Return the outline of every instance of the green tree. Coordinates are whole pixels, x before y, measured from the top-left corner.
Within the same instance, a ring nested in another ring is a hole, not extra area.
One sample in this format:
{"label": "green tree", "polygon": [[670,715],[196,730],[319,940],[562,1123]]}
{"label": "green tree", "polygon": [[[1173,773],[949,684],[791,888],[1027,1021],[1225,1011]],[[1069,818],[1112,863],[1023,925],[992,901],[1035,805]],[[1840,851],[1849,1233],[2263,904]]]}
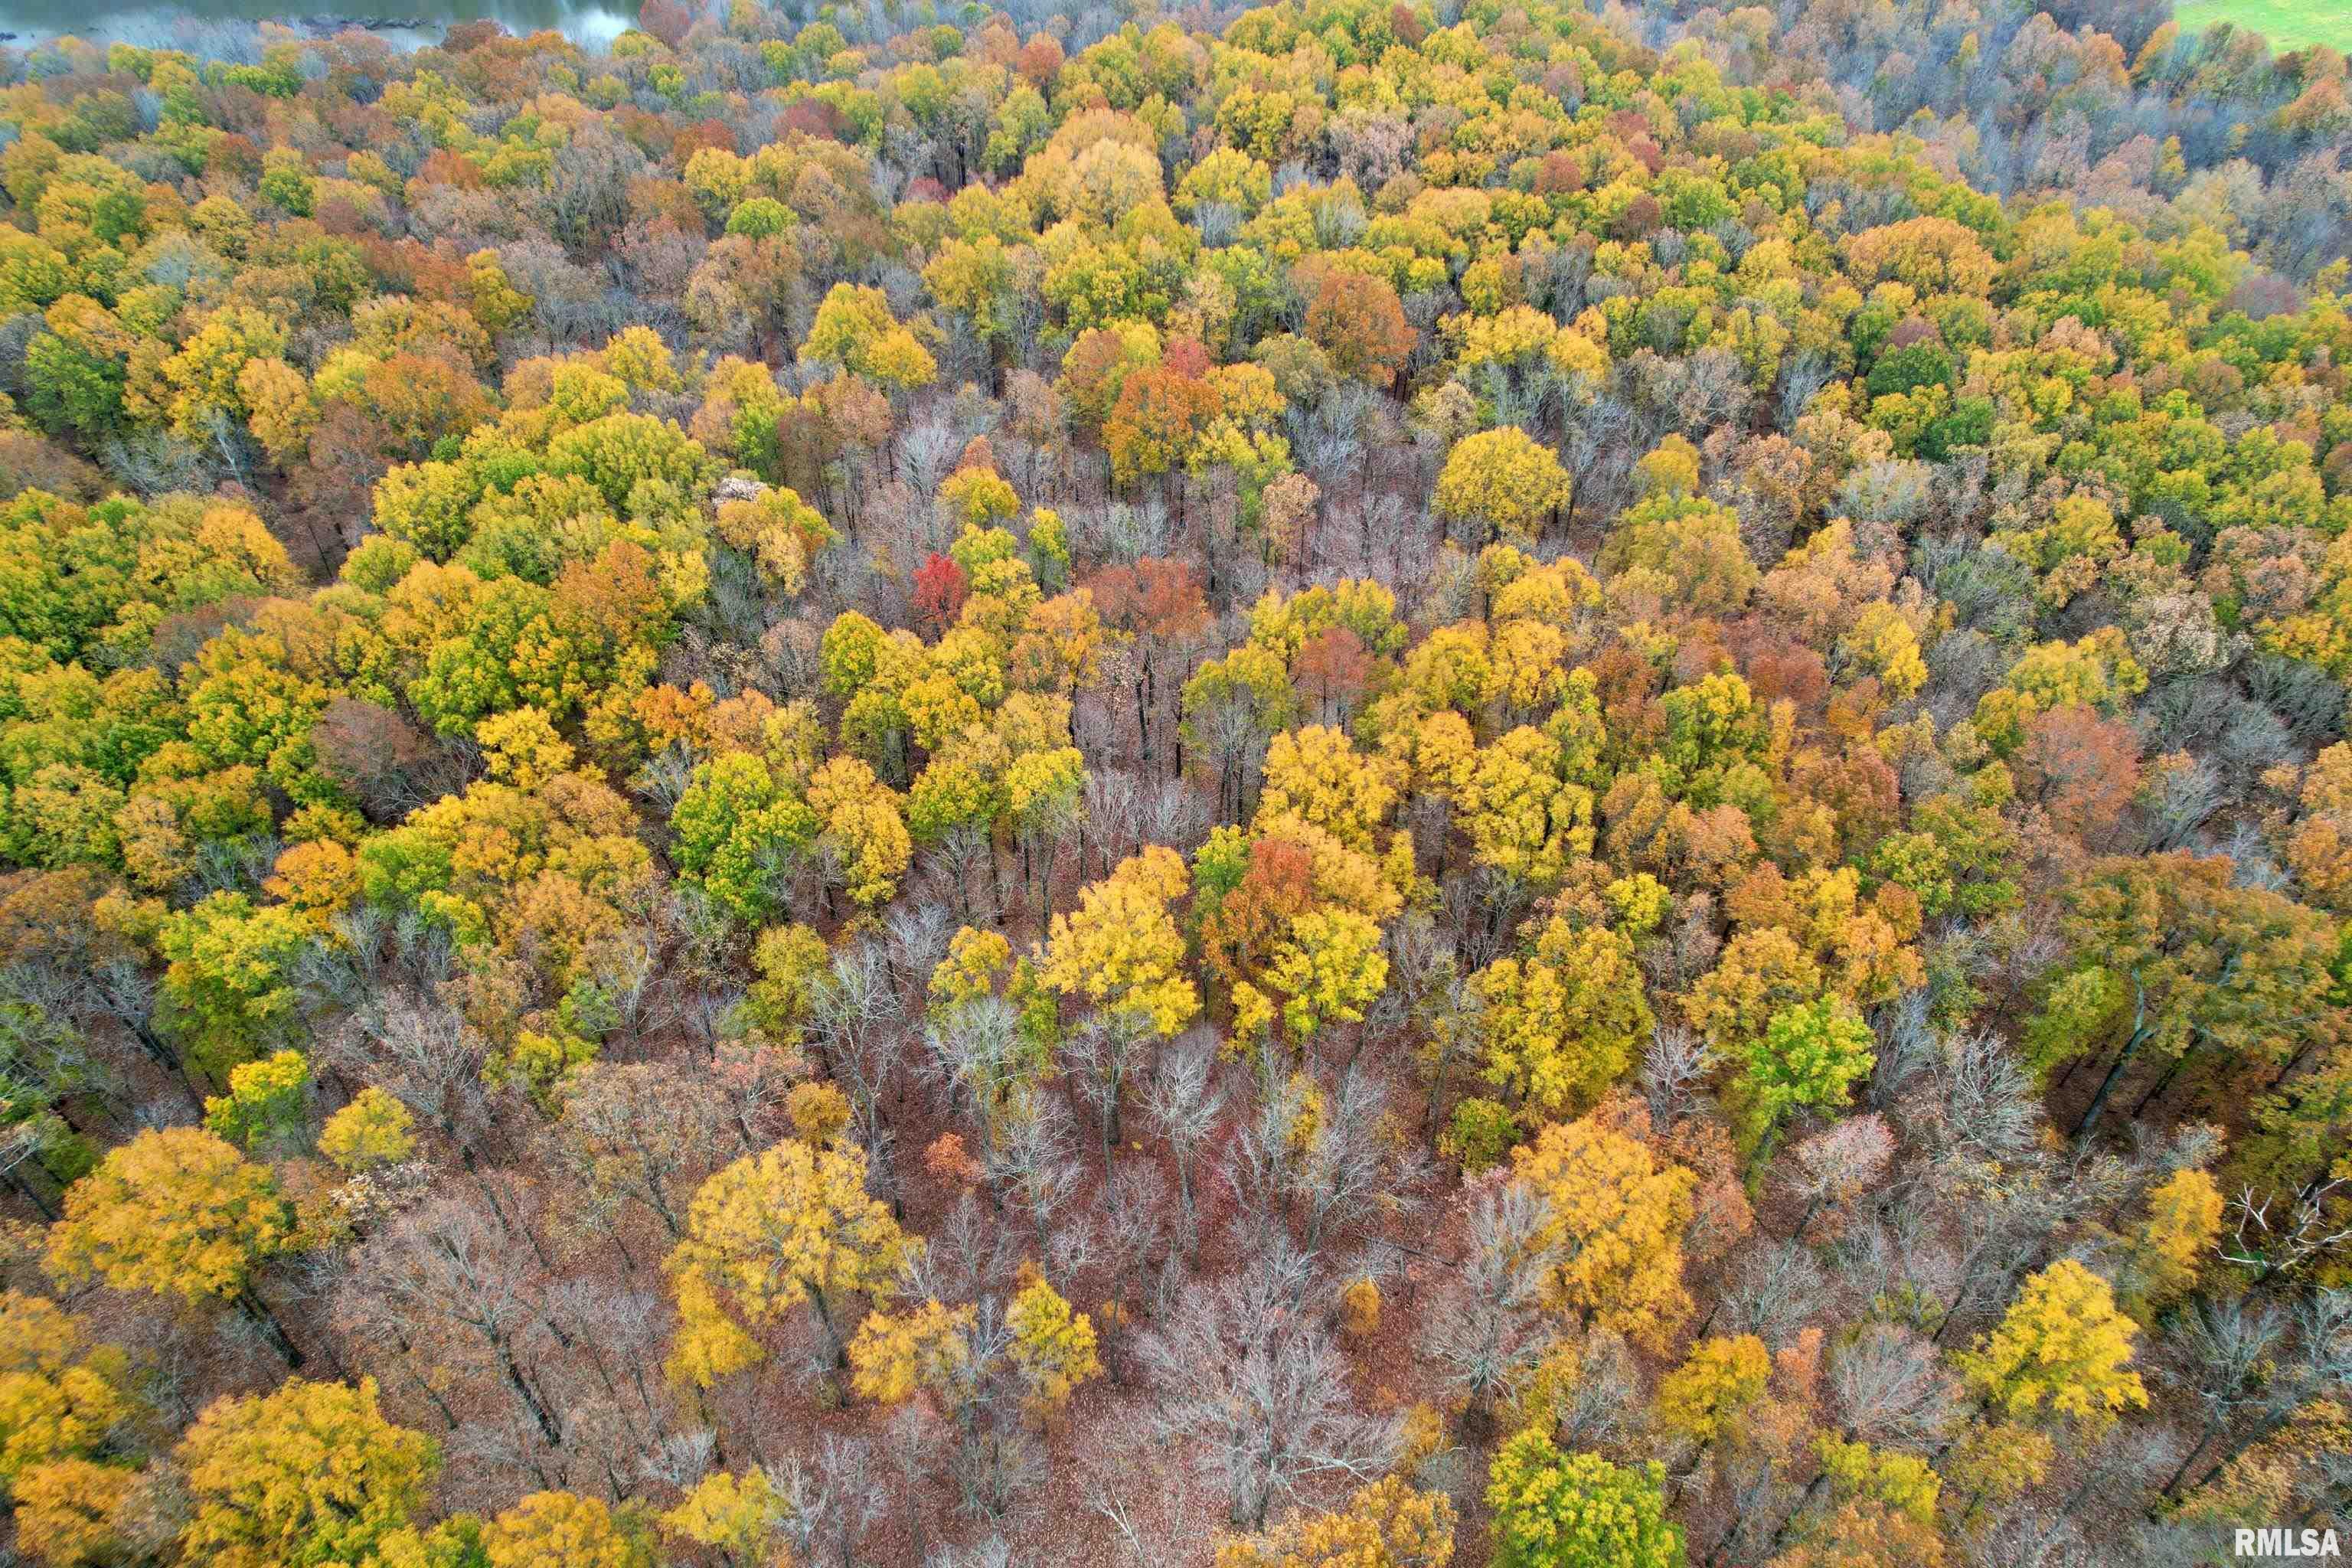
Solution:
{"label": "green tree", "polygon": [[792,858],[815,843],[820,825],[816,814],[772,772],[767,763],[756,753],[734,751],[698,765],[671,814],[672,857],[683,879],[702,888],[737,917],[752,923],[772,915],[780,903],[782,876]]}
{"label": "green tree", "polygon": [[301,1026],[290,968],[320,933],[316,916],[288,905],[257,905],[243,892],[221,891],[171,917],[158,934],[158,944],[167,963],[160,990],[160,1013],[167,1026],[186,1040],[194,1065],[220,1077]]}
{"label": "green tree", "polygon": [[1664,1467],[1654,1462],[1640,1468],[1621,1468],[1592,1453],[1563,1454],[1543,1432],[1531,1428],[1511,1438],[1497,1454],[1491,1466],[1486,1500],[1494,1514],[1495,1561],[1500,1568],[1682,1568],[1685,1561],[1682,1529],[1665,1518]]}
{"label": "green tree", "polygon": [[1759,1163],[1767,1157],[1786,1115],[1799,1108],[1835,1108],[1846,1104],[1853,1084],[1875,1065],[1875,1037],[1843,998],[1831,994],[1773,1013],[1761,1037],[1748,1040],[1737,1095],[1743,1131],[1754,1146]]}
{"label": "green tree", "polygon": [[2334,969],[2338,942],[2334,921],[2274,890],[2235,885],[2229,858],[2179,853],[2100,859],[2068,890],[2064,932],[2074,955],[2046,984],[2042,1012],[2027,1026],[2027,1052],[2045,1073],[2082,1058],[2108,1065],[2075,1131],[2078,1143],[2091,1137],[2118,1081],[2144,1052],[2168,1059],[2148,1099],[2190,1065],[2219,1073],[2266,1068],[2273,1077],[2343,1035],[2345,1017]]}
{"label": "green tree", "polygon": [[229,1094],[205,1099],[205,1128],[251,1153],[279,1146],[299,1132],[306,1117],[311,1077],[309,1062],[300,1052],[289,1049],[236,1067],[228,1075]]}

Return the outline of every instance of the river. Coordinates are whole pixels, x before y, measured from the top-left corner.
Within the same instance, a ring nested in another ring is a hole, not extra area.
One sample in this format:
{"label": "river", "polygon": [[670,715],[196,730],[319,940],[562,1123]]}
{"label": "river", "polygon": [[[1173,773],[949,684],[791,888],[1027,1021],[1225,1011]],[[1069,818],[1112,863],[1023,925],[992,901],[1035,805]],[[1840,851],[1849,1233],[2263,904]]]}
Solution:
{"label": "river", "polygon": [[96,43],[120,42],[183,48],[205,56],[244,57],[250,53],[249,33],[241,24],[283,19],[304,32],[332,32],[330,18],[388,19],[407,24],[370,29],[394,46],[406,47],[437,42],[447,25],[492,18],[519,35],[550,28],[562,31],[584,47],[602,50],[635,21],[635,5],[587,0],[318,0],[319,14],[289,12],[288,0],[203,0],[195,5],[157,5],[132,0],[0,0],[0,46],[23,50],[68,34]]}

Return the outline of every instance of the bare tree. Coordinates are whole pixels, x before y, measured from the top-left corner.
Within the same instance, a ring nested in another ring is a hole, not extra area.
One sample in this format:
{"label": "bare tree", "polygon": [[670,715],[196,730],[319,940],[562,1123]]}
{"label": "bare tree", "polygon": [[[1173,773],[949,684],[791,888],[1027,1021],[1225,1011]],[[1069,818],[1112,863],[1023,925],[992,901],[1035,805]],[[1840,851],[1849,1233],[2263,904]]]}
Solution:
{"label": "bare tree", "polygon": [[1557,1261],[1557,1249],[1542,1239],[1550,1218],[1548,1202],[1535,1190],[1493,1173],[1472,1188],[1466,1205],[1470,1249],[1433,1307],[1422,1348],[1442,1369],[1448,1386],[1465,1397],[1465,1422],[1473,1442],[1484,1443],[1491,1429],[1494,1408],[1541,1359],[1556,1337],[1555,1321],[1543,1300],[1545,1280]]}
{"label": "bare tree", "polygon": [[475,1143],[489,1123],[489,1110],[480,1078],[488,1043],[445,1001],[402,988],[385,994],[335,1037],[331,1047],[334,1057],[362,1080],[383,1084],[418,1119],[445,1134],[470,1169],[477,1160]]}
{"label": "bare tree", "polygon": [[724,1108],[709,1091],[706,1076],[683,1074],[662,1063],[596,1064],[564,1087],[562,1114],[548,1131],[555,1158],[582,1182],[598,1208],[607,1211],[622,1204],[640,1205],[659,1218],[673,1240],[683,1236],[682,1213],[692,1174],[709,1171],[727,1130]]}
{"label": "bare tree", "polygon": [[2344,1221],[2338,1195],[2352,1190],[2352,1179],[2339,1178],[2313,1184],[2290,1195],[2259,1194],[2251,1186],[2243,1188],[2228,1204],[2233,1226],[2218,1250],[2224,1260],[2256,1271],[2254,1284],[2264,1284],[2282,1272],[2289,1272],[2352,1239],[2352,1224]]}
{"label": "bare tree", "polygon": [[502,1225],[464,1201],[446,1197],[400,1216],[358,1253],[337,1306],[337,1323],[363,1342],[394,1351],[410,1367],[431,1369],[414,1380],[448,1416],[452,1377],[471,1377],[484,1392],[502,1389],[529,1418],[529,1431],[548,1449],[562,1449],[565,1440],[560,1415],[542,1385],[537,1363],[551,1342],[543,1297],[543,1273]]}
{"label": "bare tree", "polygon": [[1884,1173],[1894,1153],[1893,1138],[1882,1116],[1871,1113],[1846,1119],[1795,1146],[1785,1167],[1793,1191],[1807,1203],[1793,1237],[1801,1238],[1824,1206],[1843,1205],[1857,1197]]}
{"label": "bare tree", "polygon": [[1032,1226],[1039,1256],[1050,1255],[1053,1220],[1069,1203],[1081,1184],[1082,1172],[1071,1154],[1067,1113],[1057,1101],[1034,1092],[1018,1098],[1006,1118],[1006,1126],[987,1168],[989,1175],[1021,1205]]}
{"label": "bare tree", "polygon": [[1298,1244],[1310,1253],[1367,1221],[1374,1213],[1402,1211],[1426,1168],[1418,1152],[1401,1149],[1389,1134],[1386,1095],[1368,1072],[1350,1065],[1315,1109],[1309,1106],[1305,1085],[1296,1079],[1268,1086],[1256,1114],[1242,1131],[1234,1179],[1240,1195],[1265,1220],[1289,1215],[1298,1229]]}
{"label": "bare tree", "polygon": [[1146,1090],[1146,1107],[1154,1128],[1171,1153],[1178,1173],[1179,1214],[1186,1258],[1197,1261],[1201,1241],[1196,1182],[1200,1153],[1213,1132],[1223,1111],[1223,1092],[1215,1080],[1215,1043],[1206,1032],[1196,1030],[1162,1053],[1157,1072]]}
{"label": "bare tree", "polygon": [[957,1008],[953,1019],[927,1026],[925,1076],[947,1085],[951,1107],[969,1110],[979,1134],[983,1163],[993,1157],[999,1123],[1004,1115],[1008,1097],[1016,1090],[1031,1068],[1014,1009],[1002,997],[988,994]]}
{"label": "bare tree", "polygon": [[1896,1324],[1874,1322],[1840,1345],[1829,1363],[1828,1385],[1847,1436],[1883,1446],[1922,1447],[1944,1436],[1957,1413],[1957,1386],[1934,1346],[1923,1337]]}
{"label": "bare tree", "polygon": [[1683,1026],[1662,1024],[1655,1030],[1643,1058],[1641,1084],[1655,1125],[1670,1128],[1692,1112],[1700,1089],[1716,1066],[1716,1055],[1697,1033]]}
{"label": "bare tree", "polygon": [[1226,1488],[1229,1522],[1238,1529],[1259,1530],[1276,1500],[1299,1500],[1307,1482],[1327,1479],[1369,1479],[1391,1463],[1401,1436],[1395,1420],[1367,1415],[1353,1405],[1343,1363],[1320,1326],[1299,1309],[1312,1275],[1305,1258],[1280,1246],[1259,1255],[1241,1276],[1195,1289],[1166,1325],[1143,1336],[1138,1349],[1160,1397],[1150,1420],[1163,1439],[1191,1444]]}
{"label": "bare tree", "polygon": [[1121,1135],[1121,1112],[1128,1083],[1143,1066],[1157,1040],[1146,1017],[1124,1011],[1092,1015],[1063,1041],[1063,1059],[1074,1069],[1070,1075],[1079,1094],[1095,1112],[1104,1168],[1109,1170]]}

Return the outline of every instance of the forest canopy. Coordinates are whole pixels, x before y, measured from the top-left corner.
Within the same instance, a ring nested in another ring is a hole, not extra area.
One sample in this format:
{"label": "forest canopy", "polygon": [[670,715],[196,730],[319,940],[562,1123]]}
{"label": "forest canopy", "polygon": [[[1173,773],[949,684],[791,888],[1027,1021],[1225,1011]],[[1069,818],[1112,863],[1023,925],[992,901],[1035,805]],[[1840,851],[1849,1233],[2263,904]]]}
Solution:
{"label": "forest canopy", "polygon": [[2237,1530],[2342,1528],[2352,1479],[2352,111],[2343,56],[2174,24],[2162,0],[1738,5],[1298,0],[1255,7],[646,5],[608,49],[469,22],[412,51],[359,31],[226,26],[191,48],[54,40],[0,63],[0,1532],[40,1568],[2021,1568],[2224,1563]]}

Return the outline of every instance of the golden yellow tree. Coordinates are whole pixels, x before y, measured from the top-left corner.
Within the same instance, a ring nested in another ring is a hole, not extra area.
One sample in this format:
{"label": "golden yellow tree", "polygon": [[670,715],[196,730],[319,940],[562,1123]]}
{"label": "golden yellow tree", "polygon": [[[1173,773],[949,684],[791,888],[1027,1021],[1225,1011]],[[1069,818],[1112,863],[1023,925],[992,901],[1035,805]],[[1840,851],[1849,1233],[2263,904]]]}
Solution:
{"label": "golden yellow tree", "polygon": [[1651,1346],[1664,1346],[1692,1306],[1682,1280],[1682,1237],[1692,1213],[1693,1172],[1659,1159],[1646,1143],[1595,1115],[1545,1128],[1534,1144],[1514,1150],[1514,1179],[1542,1198],[1549,1210],[1540,1237],[1559,1253],[1546,1283],[1554,1304],[1578,1313],[1588,1326],[1611,1330]]}
{"label": "golden yellow tree", "polygon": [[658,1518],[663,1529],[697,1544],[716,1549],[734,1559],[769,1568],[784,1568],[791,1559],[782,1533],[793,1512],[791,1501],[775,1487],[765,1469],[756,1467],[740,1474],[715,1470],[688,1489],[679,1503]]}
{"label": "golden yellow tree", "polygon": [[123,1512],[141,1494],[142,1477],[137,1470],[80,1459],[65,1459],[36,1467],[19,1479],[13,1494],[18,1551],[47,1568],[78,1568],[119,1561],[124,1546]]}
{"label": "golden yellow tree", "polygon": [[1108,878],[1082,890],[1078,910],[1054,916],[1039,973],[1046,984],[1066,995],[1084,995],[1104,1010],[1138,1013],[1163,1037],[1173,1037],[1201,1010],[1198,991],[1183,968],[1187,946],[1171,908],[1190,890],[1190,874],[1176,851],[1156,844],[1122,861]]}
{"label": "golden yellow tree", "polygon": [[652,1568],[653,1557],[635,1519],[618,1515],[600,1500],[561,1491],[543,1491],[530,1495],[489,1521],[482,1532],[481,1544],[486,1568]]}
{"label": "golden yellow tree", "polygon": [[1530,956],[1499,958],[1472,976],[1469,988],[1481,1005],[1480,1024],[1486,1048],[1485,1077],[1543,1117],[1582,1113],[1627,1071],[1654,1026],[1632,942],[1621,932],[1596,926],[1577,929],[1556,918],[1546,924]]}
{"label": "golden yellow tree", "polygon": [[56,1463],[79,1461],[100,1453],[117,1428],[133,1415],[128,1356],[116,1345],[90,1342],[87,1322],[43,1298],[0,1291],[0,1497],[6,1497],[30,1471]]}
{"label": "golden yellow tree", "polygon": [[[109,1153],[98,1168],[67,1192],[64,1215],[48,1234],[47,1268],[61,1282],[78,1282],[95,1278],[116,1289],[150,1291],[187,1300],[237,1300],[266,1323],[267,1314],[247,1289],[257,1263],[288,1246],[294,1218],[269,1169],[247,1160],[225,1140],[198,1128],[176,1128],[146,1131]],[[280,1336],[278,1349],[294,1359]]]}
{"label": "golden yellow tree", "polygon": [[1478,432],[1458,441],[1448,455],[1434,489],[1433,505],[1442,517],[1479,522],[1492,531],[1521,543],[1532,542],[1545,516],[1570,500],[1572,481],[1554,453],[1515,426]]}
{"label": "golden yellow tree", "polygon": [[2126,1305],[2143,1322],[2149,1313],[2190,1289],[2222,1228],[2224,1202],[2212,1176],[2201,1169],[2187,1166],[2151,1191],[2147,1216],[2131,1234],[2129,1257],[2135,1282]]}
{"label": "golden yellow tree", "polygon": [[1293,816],[1328,831],[1349,847],[1369,853],[1375,851],[1372,837],[1398,801],[1402,768],[1389,758],[1366,755],[1356,751],[1343,731],[1310,725],[1303,730],[1276,733],[1268,745],[1258,811],[1265,819]]}
{"label": "golden yellow tree", "polygon": [[288,1564],[364,1563],[383,1537],[404,1527],[425,1500],[440,1460],[430,1439],[389,1422],[380,1414],[373,1379],[352,1386],[293,1379],[268,1396],[222,1399],[204,1410],[176,1449],[194,1508],[180,1541],[187,1560],[224,1568],[282,1568]]}
{"label": "golden yellow tree", "polygon": [[362,1089],[349,1103],[326,1120],[318,1141],[318,1152],[340,1169],[355,1173],[405,1161],[415,1154],[414,1118],[404,1104],[383,1089],[370,1087]]}
{"label": "golden yellow tree", "polygon": [[820,843],[835,856],[848,896],[862,908],[872,909],[890,900],[913,852],[898,794],[883,784],[867,763],[855,757],[837,756],[818,770],[808,785],[807,802],[824,826]]}
{"label": "golden yellow tree", "polygon": [[931,1299],[907,1310],[868,1312],[848,1347],[853,1389],[859,1395],[885,1405],[898,1405],[925,1391],[947,1397],[955,1385],[967,1380],[971,1371],[972,1354],[968,1334],[976,1319],[976,1310],[969,1304],[950,1309]]}
{"label": "golden yellow tree", "polygon": [[1452,1500],[1444,1492],[1416,1490],[1393,1473],[1356,1490],[1344,1508],[1331,1511],[1296,1513],[1271,1529],[1255,1534],[1223,1537],[1217,1544],[1214,1568],[1446,1568],[1453,1555],[1456,1513]]}
{"label": "golden yellow tree", "polygon": [[1013,1336],[1009,1354],[1025,1384],[1029,1407],[1043,1416],[1058,1411],[1076,1385],[1102,1373],[1095,1328],[1087,1314],[1076,1311],[1040,1274],[1016,1293],[1007,1310],[1006,1321]]}
{"label": "golden yellow tree", "polygon": [[1754,1335],[1704,1339],[1693,1346],[1683,1363],[1660,1381],[1655,1405],[1659,1421],[1666,1430],[1702,1446],[1715,1440],[1765,1393],[1772,1370],[1771,1358],[1762,1341]]}
{"label": "golden yellow tree", "polygon": [[2124,1409],[2147,1406],[2147,1396],[2139,1375],[2129,1369],[2138,1328],[2116,1308],[2109,1283],[2072,1259],[2064,1259],[2029,1278],[1998,1327],[1958,1361],[1966,1383],[2010,1419],[2022,1420],[2040,1415],[2072,1417],[2094,1432],[2107,1426]]}
{"label": "golden yellow tree", "polygon": [[826,1355],[845,1365],[845,1352],[837,1317],[845,1297],[887,1286],[911,1244],[885,1205],[866,1193],[866,1152],[853,1142],[816,1145],[788,1139],[761,1152],[738,1160],[707,1178],[691,1203],[687,1235],[665,1263],[678,1295],[681,1318],[672,1370],[702,1385],[760,1357],[748,1331],[775,1321],[803,1302],[817,1315]]}

